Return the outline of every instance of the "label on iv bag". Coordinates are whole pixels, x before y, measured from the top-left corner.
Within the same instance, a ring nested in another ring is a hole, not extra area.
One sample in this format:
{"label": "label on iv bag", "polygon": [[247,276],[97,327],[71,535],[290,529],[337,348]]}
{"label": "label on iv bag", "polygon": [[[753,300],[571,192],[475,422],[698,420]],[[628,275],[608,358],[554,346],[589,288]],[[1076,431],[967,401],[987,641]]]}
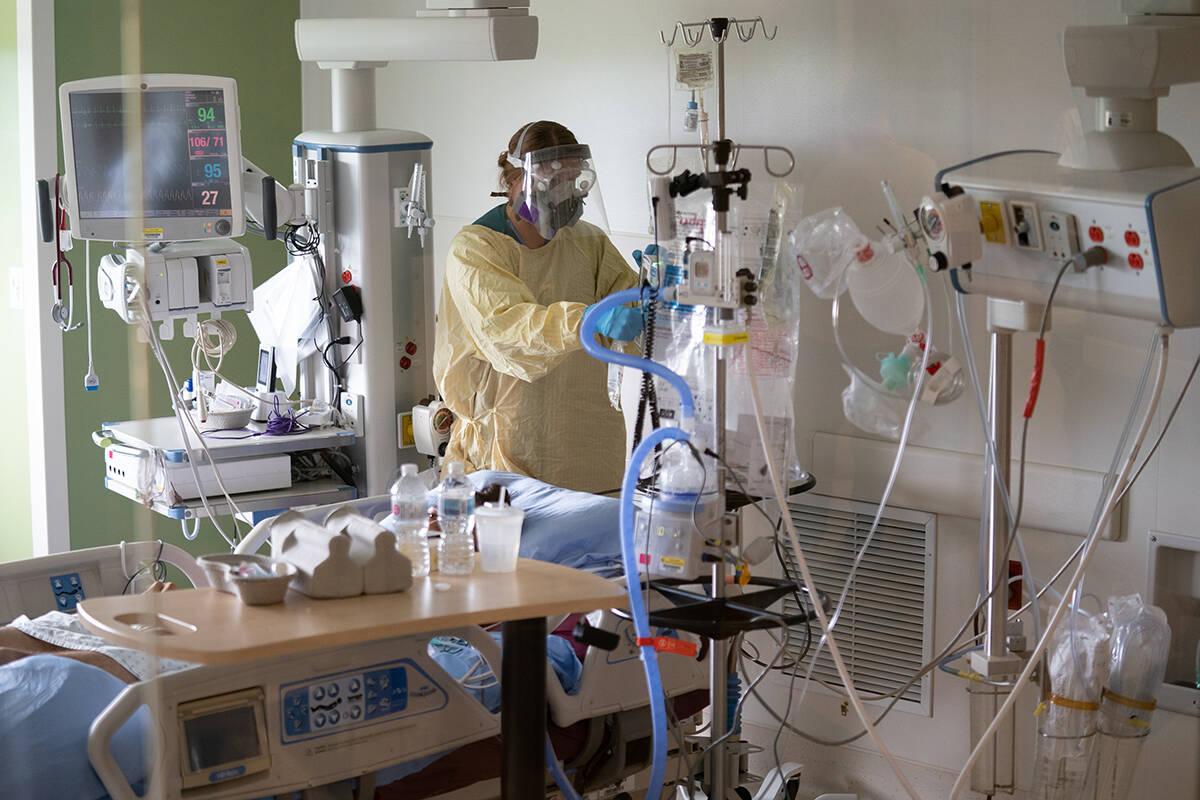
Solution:
{"label": "label on iv bag", "polygon": [[713,54],[711,50],[678,50],[676,54],[676,79],[678,87],[699,90],[708,88],[713,85],[715,75]]}
{"label": "label on iv bag", "polygon": [[[752,414],[742,414],[738,416],[736,430],[726,430],[726,461],[730,468],[744,484],[746,491],[753,495],[763,497],[775,496],[766,464],[755,418]],[[785,417],[764,416],[764,425],[773,463],[779,474],[780,481],[786,486],[790,480],[792,441],[793,436],[791,420]]]}

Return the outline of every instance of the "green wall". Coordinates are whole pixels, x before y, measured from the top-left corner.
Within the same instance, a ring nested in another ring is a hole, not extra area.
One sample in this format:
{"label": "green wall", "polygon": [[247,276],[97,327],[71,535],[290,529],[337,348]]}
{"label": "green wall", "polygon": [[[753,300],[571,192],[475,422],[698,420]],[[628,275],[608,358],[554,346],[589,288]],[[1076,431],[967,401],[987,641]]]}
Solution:
{"label": "green wall", "polygon": [[[233,77],[238,83],[244,155],[286,184],[291,180],[290,142],[301,126],[301,76],[293,39],[293,24],[299,13],[298,0],[212,0],[186,6],[178,0],[141,0],[141,72],[197,73]],[[72,549],[154,535],[200,554],[228,549],[209,523],[203,523],[197,541],[185,543],[178,522],[158,517],[103,487],[102,451],[93,444],[90,435],[104,423],[171,413],[165,383],[147,348],[114,313],[93,302],[94,363],[101,385],[98,392],[84,392],[82,380],[87,369],[87,349],[83,330],[67,334],[64,344],[65,404]],[[132,5],[115,0],[55,0],[57,82],[115,74],[123,71],[120,9]],[[223,373],[252,385],[258,341],[243,313],[227,315],[238,326],[238,344],[226,360]],[[240,240],[250,249],[257,285],[287,262],[283,246],[248,234]],[[177,374],[190,373],[190,340],[185,340],[179,323],[175,342],[167,342],[167,351]],[[111,248],[95,242],[91,254],[93,272],[100,258]],[[77,265],[84,263],[83,245],[78,243],[71,259]]]}
{"label": "green wall", "polygon": [[[23,312],[12,308],[9,287],[9,270],[18,267],[24,233],[20,214],[19,137],[16,115],[11,112],[0,127],[0,152],[11,155],[0,160],[0,216],[7,259],[0,262],[0,359],[9,378],[10,391],[0,392],[0,417],[6,421],[4,457],[0,461],[0,510],[4,523],[0,530],[0,562],[32,556],[30,497],[28,465],[27,409],[25,387],[25,339],[23,327]],[[17,109],[16,0],[0,0],[0,107]]]}

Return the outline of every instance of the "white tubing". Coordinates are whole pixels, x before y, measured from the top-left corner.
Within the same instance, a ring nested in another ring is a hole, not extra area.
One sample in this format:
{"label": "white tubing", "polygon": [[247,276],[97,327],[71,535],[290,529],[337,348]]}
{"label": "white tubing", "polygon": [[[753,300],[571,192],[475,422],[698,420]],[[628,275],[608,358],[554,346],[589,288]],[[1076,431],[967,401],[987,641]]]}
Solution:
{"label": "white tubing", "polygon": [[[146,331],[151,348],[167,382],[171,398],[173,412],[181,435],[182,444],[188,455],[189,468],[200,491],[200,500],[214,527],[233,551],[236,547],[240,532],[237,516],[241,512],[227,490],[214,459],[194,419],[181,406],[179,386],[169,362],[143,296],[140,300],[145,318]],[[194,432],[211,468],[220,489],[228,504],[233,520],[234,536],[230,537],[221,526],[209,504],[197,469],[195,455],[191,447],[184,424],[184,419]]]}
{"label": "white tubing", "polygon": [[1076,569],[1037,644],[1029,656],[1026,665],[1002,706],[972,751],[952,787],[948,800],[954,800],[962,792],[969,773],[1007,714],[1011,712],[1021,690],[1029,680],[1069,604],[1071,594],[1080,583],[1093,554],[1101,532],[1107,525],[1140,448],[1150,428],[1164,386],[1168,352],[1168,333],[1163,331],[1159,367],[1150,403],[1145,414],[1132,450],[1109,494],[1102,513],[1090,532]]}
{"label": "white tubing", "polygon": [[830,655],[834,662],[850,700],[870,737],[893,771],[911,799],[921,800],[915,789],[901,770],[899,764],[884,743],[864,706],[829,628],[829,624],[797,536],[794,525],[786,507],[786,497],[778,475],[764,421],[754,368],[753,358],[745,344],[747,369],[757,426],[769,475],[782,518],[803,579],[823,634],[827,638]]}
{"label": "white tubing", "polygon": [[[921,283],[924,291],[926,315],[925,340],[917,382],[913,389],[906,412],[896,453],[886,484],[867,536],[858,552],[842,588],[829,623],[829,631],[833,630],[840,620],[844,604],[861,563],[873,541],[895,485],[909,439],[917,405],[927,375],[926,371],[933,346],[933,321],[932,300],[927,281],[922,277]],[[806,672],[797,705],[802,705],[807,693],[818,658],[826,642],[826,637],[822,634]],[[831,310],[835,339],[844,360],[849,363],[847,354],[842,346],[838,331],[839,298],[835,296]]]}

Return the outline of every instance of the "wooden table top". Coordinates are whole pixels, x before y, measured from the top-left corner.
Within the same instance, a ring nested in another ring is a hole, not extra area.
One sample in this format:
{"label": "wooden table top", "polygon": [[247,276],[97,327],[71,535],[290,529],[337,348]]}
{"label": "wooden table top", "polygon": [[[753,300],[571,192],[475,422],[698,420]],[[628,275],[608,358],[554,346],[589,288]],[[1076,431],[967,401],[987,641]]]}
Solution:
{"label": "wooden table top", "polygon": [[115,644],[154,653],[161,657],[206,664],[233,664],[380,639],[452,629],[457,627],[588,611],[626,605],[626,593],[617,583],[590,573],[540,561],[521,559],[517,571],[509,573],[485,573],[477,569],[470,577],[438,574],[415,580],[411,589],[400,593],[320,600],[290,590],[283,604],[247,607],[237,596],[208,588],[88,599],[79,604],[79,616],[86,627]]}

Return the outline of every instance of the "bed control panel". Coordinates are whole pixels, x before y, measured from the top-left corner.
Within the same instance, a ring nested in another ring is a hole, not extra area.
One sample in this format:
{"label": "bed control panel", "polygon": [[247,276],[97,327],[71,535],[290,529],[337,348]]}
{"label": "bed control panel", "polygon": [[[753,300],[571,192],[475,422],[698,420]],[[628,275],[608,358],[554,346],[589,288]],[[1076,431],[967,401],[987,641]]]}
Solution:
{"label": "bed control panel", "polygon": [[284,744],[333,734],[360,727],[440,710],[447,704],[446,691],[409,658],[397,661],[280,686],[281,737]]}
{"label": "bed control panel", "polygon": [[77,572],[52,576],[50,582],[55,598],[57,610],[64,611],[74,611],[79,603],[86,599],[81,578]]}

